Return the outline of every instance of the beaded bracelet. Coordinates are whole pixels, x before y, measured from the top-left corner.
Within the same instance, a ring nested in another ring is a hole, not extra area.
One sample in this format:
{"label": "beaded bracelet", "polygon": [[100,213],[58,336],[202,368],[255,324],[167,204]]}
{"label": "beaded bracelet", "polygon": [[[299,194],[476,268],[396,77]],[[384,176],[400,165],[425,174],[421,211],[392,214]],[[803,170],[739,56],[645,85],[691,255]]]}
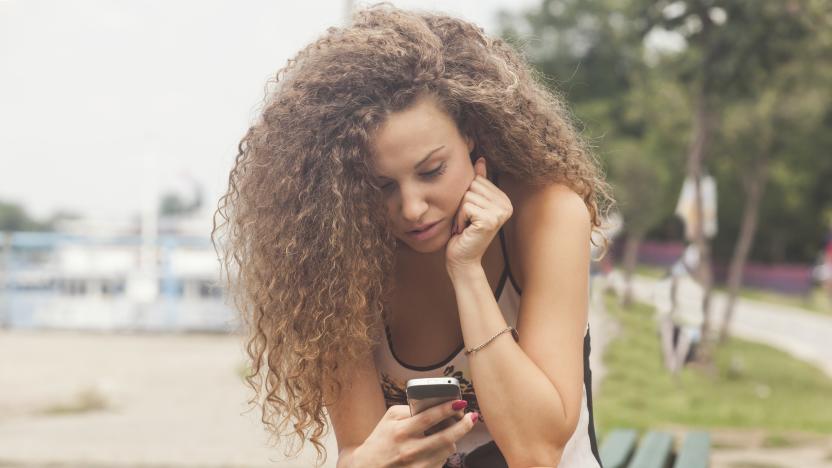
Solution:
{"label": "beaded bracelet", "polygon": [[496,334],[482,344],[474,348],[470,348],[466,350],[465,354],[468,355],[479,350],[483,348],[495,339],[502,334],[506,332],[511,331],[513,337],[515,342],[519,341],[519,335],[514,327],[509,326]]}

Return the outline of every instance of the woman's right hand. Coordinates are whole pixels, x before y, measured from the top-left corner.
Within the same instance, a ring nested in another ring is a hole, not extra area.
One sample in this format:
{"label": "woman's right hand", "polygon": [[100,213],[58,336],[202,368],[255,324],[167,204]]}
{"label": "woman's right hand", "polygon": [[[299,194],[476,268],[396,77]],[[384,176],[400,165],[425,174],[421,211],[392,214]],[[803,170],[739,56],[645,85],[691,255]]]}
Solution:
{"label": "woman's right hand", "polygon": [[[464,408],[456,411],[452,407],[454,401],[448,401],[425,410],[412,417],[408,405],[395,405],[390,407],[363,444],[357,448],[354,455],[361,466],[372,467],[400,467],[433,468],[441,467],[449,456],[456,451],[456,442],[473,428],[478,418],[478,413],[463,414]],[[425,431],[447,418],[455,418],[460,419],[448,427],[428,436],[424,435]]]}

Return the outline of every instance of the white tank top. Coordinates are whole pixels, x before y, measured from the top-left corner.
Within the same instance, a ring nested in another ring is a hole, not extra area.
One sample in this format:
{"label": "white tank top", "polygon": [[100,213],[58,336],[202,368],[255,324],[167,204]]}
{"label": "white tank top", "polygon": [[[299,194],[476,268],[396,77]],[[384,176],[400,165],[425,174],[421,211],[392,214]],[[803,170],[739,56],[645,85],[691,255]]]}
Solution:
{"label": "white tank top", "polygon": [[[385,325],[386,340],[374,349],[374,359],[387,408],[393,405],[407,405],[405,389],[407,380],[415,378],[440,377],[453,377],[459,380],[463,399],[467,401],[468,405],[464,412],[480,412],[471,376],[467,357],[463,351],[464,343],[451,353],[452,354],[436,364],[421,367],[409,365],[398,358],[393,351],[393,344],[389,330]],[[591,392],[591,372],[589,368],[589,329],[587,325],[584,341],[584,382],[580,416],[576,429],[565,447],[559,468],[600,468],[600,464],[593,422]],[[495,296],[506,323],[516,328],[521,293],[508,267],[508,260],[502,228],[499,232],[504,261],[506,266],[500,278]],[[488,430],[488,421],[481,416],[480,422],[456,444],[459,457],[494,440]]]}

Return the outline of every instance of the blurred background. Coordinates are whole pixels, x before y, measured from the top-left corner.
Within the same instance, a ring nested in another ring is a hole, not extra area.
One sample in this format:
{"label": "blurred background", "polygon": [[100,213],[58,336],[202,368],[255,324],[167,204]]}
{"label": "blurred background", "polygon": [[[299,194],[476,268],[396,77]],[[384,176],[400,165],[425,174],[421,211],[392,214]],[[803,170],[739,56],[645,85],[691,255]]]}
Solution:
{"label": "blurred background", "polygon": [[[315,452],[307,447],[298,458],[286,459],[264,431],[242,378],[247,368],[235,315],[224,299],[216,255],[210,243],[211,217],[235,156],[237,143],[257,114],[268,82],[297,50],[366,2],[310,0],[304,2],[0,0],[0,466],[312,466]],[[708,434],[710,467],[832,467],[832,171],[832,4],[824,0],[753,1],[749,0],[464,0],[460,1],[392,1],[396,6],[437,10],[469,19],[520,48],[545,82],[569,102],[574,119],[604,167],[618,199],[604,225],[610,251],[592,267],[592,362],[596,428],[601,442],[619,429],[670,434],[677,451],[688,433]],[[335,466],[336,444],[330,433],[328,466]]]}

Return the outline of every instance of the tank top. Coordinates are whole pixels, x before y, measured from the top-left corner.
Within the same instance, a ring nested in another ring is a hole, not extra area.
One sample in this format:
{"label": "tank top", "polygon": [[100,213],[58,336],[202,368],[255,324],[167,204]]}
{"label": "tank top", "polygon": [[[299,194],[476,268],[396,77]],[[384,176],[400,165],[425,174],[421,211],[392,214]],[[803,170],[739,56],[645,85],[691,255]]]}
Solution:
{"label": "tank top", "polygon": [[[374,359],[387,408],[394,405],[407,405],[406,383],[409,379],[433,377],[453,377],[459,380],[462,397],[468,404],[465,412],[480,412],[467,358],[463,351],[464,343],[459,345],[451,354],[437,363],[427,366],[415,366],[405,363],[394,354],[390,329],[384,324],[386,340],[374,349]],[[559,468],[586,468],[601,467],[596,440],[592,410],[591,373],[589,366],[590,341],[589,328],[587,323],[583,349],[584,381],[580,415],[576,429],[564,449]],[[507,466],[488,429],[488,421],[480,415],[480,421],[466,435],[457,441],[457,453],[448,458],[445,467],[461,467],[463,459],[469,454],[473,457],[486,452],[488,458],[482,466]],[[504,234],[501,227],[499,236],[505,266],[498,283],[495,298],[507,324],[516,328],[520,302],[521,291],[510,271]],[[465,467],[477,465],[466,462]]]}

